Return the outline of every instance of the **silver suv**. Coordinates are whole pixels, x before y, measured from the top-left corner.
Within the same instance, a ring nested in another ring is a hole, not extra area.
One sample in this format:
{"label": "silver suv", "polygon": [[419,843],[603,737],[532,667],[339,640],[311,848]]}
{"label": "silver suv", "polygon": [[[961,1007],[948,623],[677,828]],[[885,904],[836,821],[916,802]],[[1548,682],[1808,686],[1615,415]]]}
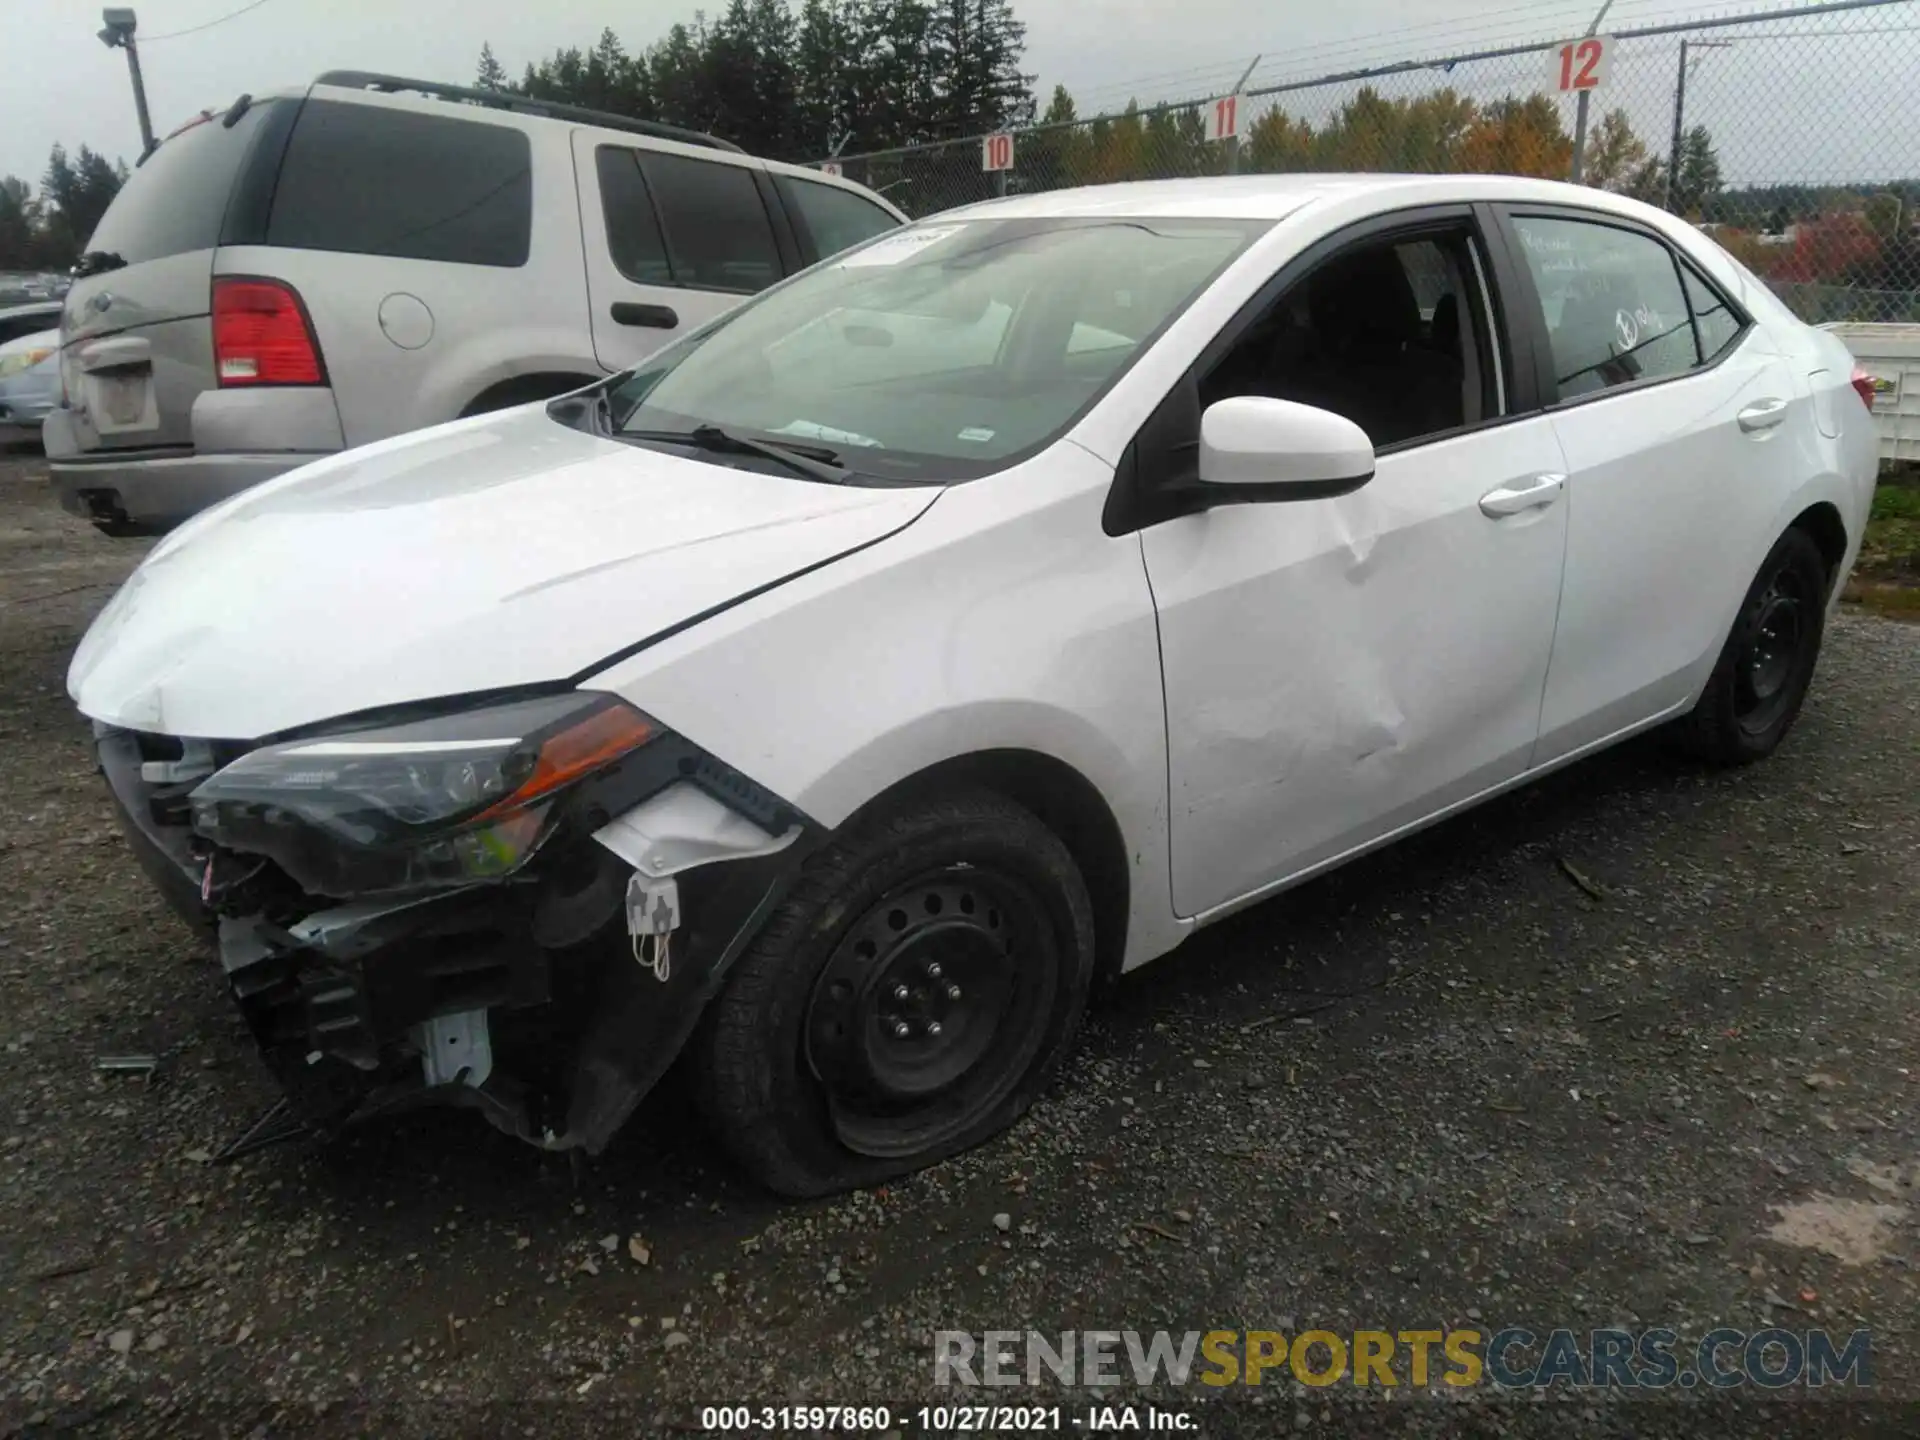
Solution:
{"label": "silver suv", "polygon": [[145,158],[102,219],[77,270],[61,319],[64,404],[46,419],[43,438],[64,506],[113,534],[160,530],[239,490],[324,455],[441,421],[554,396],[626,367],[781,278],[904,220],[893,206],[860,186],[799,167],[763,161],[708,135],[518,97],[356,72],[331,72],[307,89],[239,101],[184,126]]}

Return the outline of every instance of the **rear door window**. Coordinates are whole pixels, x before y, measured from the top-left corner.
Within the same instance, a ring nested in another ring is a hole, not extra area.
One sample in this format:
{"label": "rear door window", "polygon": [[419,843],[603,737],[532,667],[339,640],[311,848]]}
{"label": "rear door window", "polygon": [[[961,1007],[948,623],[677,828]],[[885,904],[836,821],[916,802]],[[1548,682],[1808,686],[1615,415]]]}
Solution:
{"label": "rear door window", "polygon": [[776,186],[798,226],[810,260],[824,259],[883,232],[899,227],[901,222],[879,206],[848,190],[783,175],[775,177]]}
{"label": "rear door window", "polygon": [[218,117],[196,123],[166,140],[134,170],[111,203],[86,246],[87,252],[114,257],[128,265],[216,247],[232,190],[254,134],[274,106],[287,102],[273,101],[250,106],[230,129]]}
{"label": "rear door window", "polygon": [[532,194],[530,145],[524,133],[511,127],[362,104],[309,100],[289,141],[267,228],[268,245],[505,267],[523,266],[529,253]]}
{"label": "rear door window", "polygon": [[1693,313],[1703,363],[1711,363],[1729,348],[1744,331],[1744,322],[1723,297],[1688,266],[1683,263],[1682,270],[1687,294]]}
{"label": "rear door window", "polygon": [[659,219],[633,150],[602,145],[596,149],[596,165],[609,252],[614,265],[622,276],[639,284],[669,286],[674,282]]}
{"label": "rear door window", "polygon": [[641,169],[660,218],[673,280],[677,285],[742,293],[755,293],[781,279],[782,267],[770,220],[752,172],[744,166],[692,159],[660,151],[637,152]]}
{"label": "rear door window", "polygon": [[1560,398],[1565,400],[1632,383],[1682,374],[1700,364],[1691,315],[1672,253],[1665,244],[1639,232],[1604,223],[1540,216],[1514,216],[1512,221],[1543,306]]}

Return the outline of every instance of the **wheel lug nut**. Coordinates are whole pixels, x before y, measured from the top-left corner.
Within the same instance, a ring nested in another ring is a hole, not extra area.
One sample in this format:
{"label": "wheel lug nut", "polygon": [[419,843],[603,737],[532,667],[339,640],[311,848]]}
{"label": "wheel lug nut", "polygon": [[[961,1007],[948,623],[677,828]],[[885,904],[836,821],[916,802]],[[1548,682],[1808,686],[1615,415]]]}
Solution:
{"label": "wheel lug nut", "polygon": [[910,998],[910,991],[906,985],[902,984],[896,986],[892,994],[896,1000],[904,1002]]}
{"label": "wheel lug nut", "polygon": [[927,965],[925,972],[929,979],[937,980],[941,978],[943,972],[940,965],[936,962]]}
{"label": "wheel lug nut", "polygon": [[893,1027],[893,1034],[897,1039],[906,1039],[911,1033],[911,1028],[906,1021],[896,1021]]}
{"label": "wheel lug nut", "polygon": [[929,1020],[926,1025],[926,1033],[930,1036],[936,1037],[942,1033],[942,1026],[940,1022],[936,1020]]}
{"label": "wheel lug nut", "polygon": [[962,993],[961,988],[956,985],[949,984],[946,989],[946,996],[949,1001],[959,1001],[962,997]]}

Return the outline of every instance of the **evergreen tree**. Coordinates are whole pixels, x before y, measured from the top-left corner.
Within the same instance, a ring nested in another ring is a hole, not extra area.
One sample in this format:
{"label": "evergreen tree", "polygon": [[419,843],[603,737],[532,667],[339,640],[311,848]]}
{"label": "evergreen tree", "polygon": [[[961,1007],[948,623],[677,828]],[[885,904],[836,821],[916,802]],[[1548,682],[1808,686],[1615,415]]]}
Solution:
{"label": "evergreen tree", "polygon": [[1709,130],[1703,125],[1689,129],[1683,138],[1676,168],[1671,207],[1675,214],[1687,215],[1699,212],[1704,204],[1719,193],[1723,184],[1719,160]]}
{"label": "evergreen tree", "polygon": [[492,51],[489,43],[483,41],[474,88],[491,91],[506,91],[512,88],[509,78]]}
{"label": "evergreen tree", "polygon": [[44,207],[43,240],[47,256],[53,263],[66,264],[78,258],[125,178],[126,171],[83,144],[72,161],[61,145],[54,145],[42,187],[42,203]]}
{"label": "evergreen tree", "polygon": [[708,95],[705,56],[707,38],[704,21],[700,19],[697,32],[684,24],[673,25],[665,38],[649,51],[647,58],[650,85],[658,118],[669,123],[706,131],[714,122],[714,108]]}
{"label": "evergreen tree", "polygon": [[927,0],[866,0],[853,13],[854,54],[860,57],[854,85],[855,113],[865,116],[874,133],[862,142],[864,148],[910,145],[938,138],[939,87],[932,45],[933,19]]}
{"label": "evergreen tree", "polygon": [[858,134],[848,95],[857,63],[847,5],[840,0],[804,0],[793,41],[795,60],[795,144],[801,152],[824,157],[846,141],[866,146],[866,140]]}
{"label": "evergreen tree", "polygon": [[927,39],[928,58],[934,74],[936,101],[930,124],[941,138],[968,136],[1031,123],[1034,107],[1030,88],[1033,77],[1021,73],[1020,62],[1025,46],[1025,25],[1014,16],[1010,0],[933,0]]}
{"label": "evergreen tree", "polygon": [[568,46],[528,66],[516,86],[488,45],[482,47],[477,85],[712,131],[758,153],[780,158],[817,159],[845,142],[861,150],[882,149],[1030,124],[1034,110],[1028,77],[1020,69],[1026,34],[1010,0],[730,0],[711,22],[698,11],[690,23],[675,25],[642,55],[631,55],[611,28],[587,52]]}
{"label": "evergreen tree", "polygon": [[1583,183],[1602,189],[1619,191],[1627,189],[1648,159],[1648,147],[1633,131],[1625,111],[1617,108],[1605,114],[1588,139],[1583,158]]}
{"label": "evergreen tree", "polygon": [[29,184],[15,176],[0,177],[0,270],[23,270],[36,268],[43,262],[41,235],[41,211]]}
{"label": "evergreen tree", "polygon": [[1040,130],[1021,141],[1020,169],[1042,187],[1057,188],[1083,183],[1091,158],[1091,143],[1086,127],[1077,124],[1077,110],[1073,98],[1064,86],[1056,85],[1047,108],[1040,118]]}

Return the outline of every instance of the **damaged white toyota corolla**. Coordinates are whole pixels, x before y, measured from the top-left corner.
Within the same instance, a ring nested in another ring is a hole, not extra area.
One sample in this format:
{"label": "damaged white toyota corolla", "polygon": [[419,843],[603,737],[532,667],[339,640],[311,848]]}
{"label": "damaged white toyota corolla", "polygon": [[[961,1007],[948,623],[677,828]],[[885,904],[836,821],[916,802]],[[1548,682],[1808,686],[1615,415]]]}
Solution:
{"label": "damaged white toyota corolla", "polygon": [[799,1195],[879,1181],[973,1145],[1021,1115],[1068,1048],[1094,978],[1146,962],[1236,908],[1603,746],[1664,721],[1711,759],[1750,761],[1778,745],[1807,692],[1827,610],[1853,560],[1875,480],[1875,439],[1848,357],[1697,231],[1643,205],[1587,190],[1507,178],[1284,177],[1128,186],[1000,201],[897,231],[776,287],[624,375],[548,406],[460,422],[309,465],[212,510],[162,542],[93,625],[69,679],[142,862],[188,917],[216,931],[227,980],[287,1098],[247,1143],[338,1127],[420,1102],[460,1102],[540,1147],[601,1149],[675,1057],[685,1056],[721,1143],[769,1187]]}

